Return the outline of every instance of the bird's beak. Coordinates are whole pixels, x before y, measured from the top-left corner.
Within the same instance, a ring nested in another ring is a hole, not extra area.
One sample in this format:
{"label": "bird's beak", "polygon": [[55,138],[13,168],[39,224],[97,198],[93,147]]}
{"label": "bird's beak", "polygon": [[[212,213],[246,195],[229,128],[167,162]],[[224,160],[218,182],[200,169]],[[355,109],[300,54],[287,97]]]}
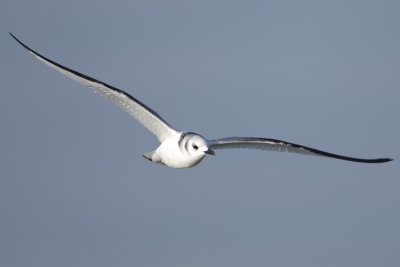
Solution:
{"label": "bird's beak", "polygon": [[215,155],[215,152],[213,150],[209,149],[203,152],[206,154],[213,155]]}

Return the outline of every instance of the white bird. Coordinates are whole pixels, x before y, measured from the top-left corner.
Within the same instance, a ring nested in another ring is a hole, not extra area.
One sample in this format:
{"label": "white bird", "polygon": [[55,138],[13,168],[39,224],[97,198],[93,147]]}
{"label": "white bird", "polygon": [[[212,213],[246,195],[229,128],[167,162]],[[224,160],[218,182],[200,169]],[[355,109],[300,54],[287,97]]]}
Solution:
{"label": "white bird", "polygon": [[187,168],[195,166],[207,155],[215,155],[214,149],[237,148],[244,148],[268,150],[292,152],[304,154],[329,157],[349,161],[367,163],[381,163],[393,160],[388,158],[365,159],[349,157],[331,153],[289,142],[268,138],[240,137],[231,137],[213,140],[209,140],[198,134],[191,132],[183,131],[179,131],[170,126],[164,119],[153,110],[126,92],[93,78],[66,67],[51,60],[39,54],[27,46],[10,33],[13,38],[33,55],[41,61],[65,75],[85,85],[103,97],[118,105],[141,123],[158,138],[161,144],[155,151],[144,153],[142,156],[151,161],[157,163],[161,163],[173,168]]}

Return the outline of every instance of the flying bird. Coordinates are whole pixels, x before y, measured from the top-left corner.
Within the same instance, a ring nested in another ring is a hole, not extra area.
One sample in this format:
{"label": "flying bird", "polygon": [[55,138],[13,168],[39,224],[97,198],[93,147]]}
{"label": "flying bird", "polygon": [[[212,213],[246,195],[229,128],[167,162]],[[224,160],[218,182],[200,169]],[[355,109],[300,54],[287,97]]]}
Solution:
{"label": "flying bird", "polygon": [[310,155],[321,156],[356,162],[367,163],[381,163],[391,161],[391,158],[364,159],[345,156],[331,153],[309,147],[275,139],[267,138],[245,137],[230,137],[212,140],[209,140],[196,133],[188,131],[180,131],[175,129],[164,120],[159,114],[143,103],[128,93],[110,85],[64,66],[49,59],[36,52],[23,43],[10,33],[11,36],[30,53],[38,59],[53,68],[65,75],[85,85],[106,99],[118,105],[141,123],[158,138],[160,144],[157,149],[151,152],[145,153],[142,156],[150,161],[163,164],[173,168],[187,168],[195,166],[200,163],[206,155],[215,155],[214,150],[230,148],[243,148],[267,150],[286,152],[292,152]]}

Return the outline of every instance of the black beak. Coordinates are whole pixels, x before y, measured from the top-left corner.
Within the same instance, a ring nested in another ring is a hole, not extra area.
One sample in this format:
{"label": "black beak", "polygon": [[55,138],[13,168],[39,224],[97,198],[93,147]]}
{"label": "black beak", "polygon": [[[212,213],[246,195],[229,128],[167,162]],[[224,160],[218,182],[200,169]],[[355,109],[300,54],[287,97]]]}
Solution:
{"label": "black beak", "polygon": [[213,155],[215,155],[215,152],[213,150],[209,149],[203,152],[206,154]]}

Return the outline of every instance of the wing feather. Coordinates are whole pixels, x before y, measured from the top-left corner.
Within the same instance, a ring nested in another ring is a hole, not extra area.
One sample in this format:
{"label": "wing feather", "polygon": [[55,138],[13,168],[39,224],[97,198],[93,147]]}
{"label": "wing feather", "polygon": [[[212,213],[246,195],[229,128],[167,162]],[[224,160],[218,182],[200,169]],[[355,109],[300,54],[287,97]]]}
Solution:
{"label": "wing feather", "polygon": [[350,161],[366,163],[381,163],[393,160],[389,158],[363,159],[351,157],[335,154],[312,148],[288,142],[275,139],[266,138],[244,137],[230,137],[214,140],[209,141],[211,149],[226,149],[243,148],[254,149],[269,150],[283,152],[290,152],[304,154],[309,155],[330,157],[333,158]]}
{"label": "wing feather", "polygon": [[51,60],[39,54],[27,46],[10,33],[13,38],[33,55],[38,59],[53,68],[65,75],[83,84],[92,89],[92,90],[108,100],[118,105],[141,123],[154,134],[155,134],[160,142],[164,141],[167,138],[175,131],[164,119],[153,110],[126,92],[105,83],[66,67]]}

